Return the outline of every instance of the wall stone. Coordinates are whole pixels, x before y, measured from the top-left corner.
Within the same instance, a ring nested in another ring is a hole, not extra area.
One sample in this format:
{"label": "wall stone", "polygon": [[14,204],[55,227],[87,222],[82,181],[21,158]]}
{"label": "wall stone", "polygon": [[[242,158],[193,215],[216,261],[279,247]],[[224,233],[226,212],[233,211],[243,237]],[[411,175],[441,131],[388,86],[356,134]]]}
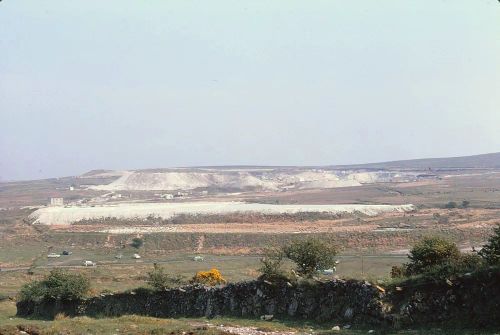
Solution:
{"label": "wall stone", "polygon": [[38,303],[20,301],[17,305],[17,315],[22,316],[36,315],[50,318],[61,312],[71,316],[83,315],[94,316],[117,316],[131,314],[145,315],[157,317],[172,317],[181,316],[192,317],[237,316],[258,317],[264,314],[322,321],[333,319],[345,319],[350,321],[369,318],[373,322],[383,322],[383,316],[379,301],[381,297],[380,292],[367,282],[351,280],[333,280],[323,283],[316,283],[312,285],[290,285],[286,283],[268,283],[261,281],[234,283],[216,287],[190,286],[158,292],[141,289],[132,292],[104,295],[83,300],[69,301],[45,301]]}
{"label": "wall stone", "polygon": [[52,318],[58,313],[63,313],[69,316],[85,315],[95,317],[135,314],[157,317],[203,317],[230,316],[254,318],[266,314],[272,314],[276,316],[319,321],[335,320],[352,323],[377,324],[400,326],[458,321],[480,326],[493,326],[500,325],[500,270],[485,272],[473,277],[465,276],[445,281],[428,280],[421,283],[410,283],[400,289],[392,289],[385,292],[365,281],[347,280],[335,280],[307,285],[291,285],[287,283],[269,283],[262,281],[241,282],[216,287],[190,286],[158,292],[145,289],[140,289],[130,292],[103,295],[82,300],[68,301],[57,301],[51,300],[39,302],[21,301],[17,302],[17,314],[24,317],[29,316]]}

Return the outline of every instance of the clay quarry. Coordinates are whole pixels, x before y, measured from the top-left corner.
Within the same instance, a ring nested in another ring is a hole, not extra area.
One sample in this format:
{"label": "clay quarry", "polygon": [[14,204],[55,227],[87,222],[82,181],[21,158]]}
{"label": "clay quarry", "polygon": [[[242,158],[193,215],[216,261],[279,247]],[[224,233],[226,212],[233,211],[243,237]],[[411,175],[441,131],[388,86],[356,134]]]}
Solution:
{"label": "clay quarry", "polygon": [[226,168],[212,169],[175,169],[160,171],[108,171],[100,173],[88,173],[82,178],[97,178],[107,176],[119,176],[113,183],[91,186],[91,190],[116,191],[131,190],[140,191],[163,190],[167,191],[180,190],[208,189],[221,190],[227,189],[238,190],[257,190],[270,191],[296,189],[334,188],[345,187],[351,187],[380,182],[406,182],[418,180],[420,174],[413,172],[379,171],[338,170],[307,169],[295,168],[284,169],[276,168],[252,168],[230,169]]}
{"label": "clay quarry", "polygon": [[[346,166],[292,167],[265,167],[255,166],[171,168],[140,170],[94,170],[78,176],[36,181],[0,183],[3,196],[0,200],[1,213],[17,232],[31,232],[37,236],[39,231],[62,232],[77,236],[94,233],[103,234],[108,241],[134,236],[143,238],[157,234],[169,239],[173,236],[192,236],[181,248],[208,252],[239,253],[243,250],[258,252],[269,236],[303,234],[321,234],[325,237],[343,240],[347,249],[356,251],[369,245],[373,252],[397,252],[407,249],[409,244],[419,236],[431,233],[447,235],[467,248],[480,243],[496,223],[500,214],[500,154],[456,158],[394,162]],[[204,234],[212,234],[213,245],[205,251],[197,241],[205,239]],[[254,245],[248,241],[250,234]]]}

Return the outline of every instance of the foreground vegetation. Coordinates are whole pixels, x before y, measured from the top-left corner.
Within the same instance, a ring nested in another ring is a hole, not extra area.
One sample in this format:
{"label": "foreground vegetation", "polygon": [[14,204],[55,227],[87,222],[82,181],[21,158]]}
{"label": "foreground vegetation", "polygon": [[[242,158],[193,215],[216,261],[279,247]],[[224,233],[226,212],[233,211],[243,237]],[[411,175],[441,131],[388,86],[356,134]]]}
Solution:
{"label": "foreground vegetation", "polygon": [[[428,237],[416,244],[410,251],[409,262],[400,267],[400,272],[397,279],[410,283],[417,278],[439,278],[448,280],[454,276],[463,276],[465,271],[470,271],[469,275],[474,277],[474,273],[484,273],[498,267],[498,241],[500,237],[500,228],[498,228],[483,249],[478,255],[463,255],[454,244],[442,238]],[[307,239],[295,241],[289,245],[273,249],[262,259],[261,275],[264,280],[278,280],[277,274],[283,278],[292,281],[291,275],[302,280],[313,279],[318,270],[335,264],[336,249],[320,241]],[[64,273],[60,271],[54,271],[42,280],[33,282],[24,286],[19,298],[36,302],[45,299],[79,299],[85,295],[88,284],[84,276]],[[203,319],[162,320],[129,316],[109,319],[89,319],[81,316],[73,319],[77,324],[84,323],[86,327],[100,327],[99,322],[109,320],[108,325],[115,325],[118,319],[121,324],[115,331],[131,320],[135,321],[144,319],[144,333],[164,333],[165,329],[173,329],[183,322],[183,331],[197,333],[216,333],[225,332],[224,328],[217,328],[216,322],[230,322],[228,318],[211,320],[212,325],[199,329],[192,330]],[[285,331],[286,328],[301,332],[306,331],[305,326],[315,328],[314,332],[321,333],[331,332],[331,323],[312,325],[312,323],[303,321],[294,323],[288,320],[266,322],[263,329]],[[148,274],[147,283],[155,290],[164,290],[182,283],[180,279],[172,276],[160,266],[156,265]],[[226,282],[217,268],[207,271],[197,273],[188,281],[205,285],[216,285]],[[60,313],[50,326],[65,325],[66,317]],[[295,263],[295,269],[282,270],[283,259],[288,259]],[[358,324],[357,329],[341,330],[345,335],[368,331]],[[255,326],[261,323],[250,320],[233,319],[238,321],[238,325],[249,323]],[[399,333],[386,329],[377,329],[378,332],[391,333]],[[469,333],[465,331],[457,332],[455,329],[453,333]],[[431,334],[435,330],[424,330]]]}
{"label": "foreground vegetation", "polygon": [[3,301],[0,305],[0,335],[8,335],[19,334],[18,330],[35,331],[42,335],[118,334],[185,335],[228,335],[227,331],[217,326],[234,327],[241,328],[242,333],[247,331],[246,327],[251,327],[264,332],[276,332],[271,335],[293,332],[299,334],[331,335],[335,334],[352,335],[367,334],[370,330],[374,330],[374,334],[399,335],[491,335],[498,334],[498,329],[486,329],[476,330],[460,326],[446,328],[438,327],[415,328],[400,330],[389,329],[366,326],[354,326],[349,329],[343,329],[344,324],[340,325],[341,331],[333,331],[332,328],[340,324],[334,322],[320,323],[302,321],[284,320],[262,321],[258,319],[247,319],[220,317],[211,319],[201,318],[182,318],[170,319],[156,318],[133,315],[114,318],[98,318],[80,317],[70,318],[60,315],[54,320],[34,320],[16,317],[14,303]]}
{"label": "foreground vegetation", "polygon": [[[393,282],[397,284],[420,277],[432,276],[440,279],[452,278],[454,274],[473,272],[479,268],[498,265],[500,226],[495,232],[481,252],[472,255],[460,253],[454,243],[438,237],[425,238],[418,242],[410,252],[410,257],[405,265],[398,267],[404,271],[394,276]],[[119,333],[135,332],[118,326],[130,324],[132,328],[137,327],[137,332],[161,334],[165,330],[180,327],[187,332],[192,331],[191,322],[205,322],[198,319],[175,320],[134,317],[92,319],[81,317],[69,320],[60,315],[57,320],[28,320],[14,317],[13,301],[6,300],[1,302],[0,317],[0,325],[11,327],[26,323],[36,325],[50,333],[85,333],[75,326],[81,324],[90,332],[110,333],[117,329],[121,329]],[[266,253],[260,264],[260,274],[264,275],[270,269],[290,277],[292,269],[301,276],[308,277],[319,276],[317,270],[330,267],[335,263],[337,250],[324,239],[294,240]],[[86,290],[85,280],[90,274],[92,287],[87,293],[94,295],[110,287],[95,276],[99,273],[109,275],[115,291],[134,287],[114,281],[113,268],[99,268],[94,269],[78,270],[83,276],[71,276],[59,270],[41,279],[37,269],[34,278],[39,278],[23,288],[18,298],[23,299],[32,294],[40,300],[45,296],[56,297],[71,297],[76,298],[82,294],[74,294],[73,287],[80,287],[82,292]],[[193,262],[190,258],[187,263],[180,262],[173,266],[169,264],[153,266],[146,264],[136,264],[138,275],[135,284],[146,283],[155,289],[163,289],[180,285],[194,279],[199,271],[207,270],[219,264],[219,260],[213,262]],[[226,266],[221,269],[221,278],[232,281],[258,277],[259,261],[255,256],[250,263],[240,263],[248,257],[241,257],[234,261],[235,268],[231,272]],[[341,330],[346,334],[366,333],[367,329]],[[290,325],[289,321],[275,321],[266,325]],[[330,328],[316,325],[317,332],[328,332]],[[293,329],[301,331],[308,327],[296,324]],[[130,278],[131,273],[124,268],[124,279]],[[143,244],[137,247],[131,246],[131,250],[142,250]],[[436,332],[432,330],[422,330],[422,334]],[[208,330],[202,332],[218,332],[217,328]],[[224,318],[219,321],[227,324],[229,319]],[[238,320],[238,324],[245,324],[244,320]],[[339,269],[345,265],[342,259]],[[256,320],[249,320],[251,324],[256,324]],[[463,334],[479,333],[463,331]],[[66,285],[74,279],[73,285]],[[182,278],[178,273],[185,273]],[[390,280],[383,283],[390,285]],[[0,274],[4,279],[6,274]],[[383,268],[388,269],[388,264]]]}

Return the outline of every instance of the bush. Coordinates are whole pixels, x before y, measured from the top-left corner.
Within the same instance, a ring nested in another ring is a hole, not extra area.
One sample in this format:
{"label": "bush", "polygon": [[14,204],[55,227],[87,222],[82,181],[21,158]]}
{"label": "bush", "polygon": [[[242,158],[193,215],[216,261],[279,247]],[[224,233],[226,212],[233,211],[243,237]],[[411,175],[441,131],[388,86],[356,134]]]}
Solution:
{"label": "bush", "polygon": [[440,279],[446,278],[461,274],[470,273],[476,271],[482,267],[484,263],[481,257],[476,254],[462,254],[457,257],[446,261],[438,265],[436,265],[426,269],[424,276],[429,278]]}
{"label": "bush", "polygon": [[50,271],[50,274],[40,281],[33,281],[24,285],[21,289],[19,296],[21,301],[34,301],[36,302],[49,299],[64,300],[74,300],[83,298],[88,292],[90,288],[90,284],[89,279],[80,274],[72,274],[57,269]]}
{"label": "bush", "polygon": [[205,285],[213,286],[226,283],[226,281],[222,276],[220,272],[216,269],[214,268],[209,271],[200,271],[192,278],[191,282],[193,283]]}
{"label": "bush", "polygon": [[410,250],[410,254],[408,256],[410,260],[410,264],[407,264],[408,272],[412,274],[418,274],[424,272],[432,267],[437,266],[449,261],[457,258],[460,256],[460,252],[454,243],[439,237],[426,237],[420,241]]}
{"label": "bush", "polygon": [[479,255],[490,265],[500,265],[500,223],[494,230],[493,235],[489,239],[486,245],[479,251]]}
{"label": "bush", "polygon": [[133,238],[131,245],[133,247],[137,249],[139,249],[144,243],[142,239],[140,238]]}
{"label": "bush", "polygon": [[335,257],[337,253],[336,248],[316,239],[307,239],[305,240],[292,242],[290,245],[283,248],[283,253],[287,258],[291,260],[296,264],[298,273],[305,276],[310,277],[318,270],[325,269],[335,266]]}
{"label": "bush", "polygon": [[410,251],[409,257],[411,262],[398,266],[393,266],[391,272],[391,278],[398,278],[407,277],[415,275],[422,275],[423,277],[441,279],[478,270],[485,264],[484,260],[477,254],[462,254],[454,243],[438,237],[427,237],[418,242]]}
{"label": "bush", "polygon": [[470,204],[470,201],[466,200],[463,200],[461,206],[463,208],[468,208]]}
{"label": "bush", "polygon": [[448,209],[458,208],[457,207],[457,203],[453,201],[448,202],[447,205],[446,203],[444,207]]}
{"label": "bush", "polygon": [[391,278],[402,278],[408,275],[408,269],[406,264],[403,264],[399,266],[392,266],[391,271]]}
{"label": "bush", "polygon": [[147,283],[153,288],[157,290],[165,290],[172,287],[180,286],[184,281],[182,277],[178,276],[172,276],[165,272],[164,268],[154,264],[154,267],[152,271],[148,272],[148,276]]}
{"label": "bush", "polygon": [[261,266],[258,270],[261,274],[260,279],[271,280],[277,280],[286,278],[286,277],[282,269],[282,265],[284,260],[284,254],[283,250],[276,248],[270,248],[265,250],[264,255],[260,260]]}

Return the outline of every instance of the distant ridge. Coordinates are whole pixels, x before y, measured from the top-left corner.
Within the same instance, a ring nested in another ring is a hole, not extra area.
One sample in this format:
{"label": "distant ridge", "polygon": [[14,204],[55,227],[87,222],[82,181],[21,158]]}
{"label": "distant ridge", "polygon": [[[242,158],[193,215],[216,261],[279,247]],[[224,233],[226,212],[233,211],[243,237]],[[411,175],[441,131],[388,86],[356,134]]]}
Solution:
{"label": "distant ridge", "polygon": [[[458,169],[465,168],[500,169],[500,152],[491,153],[467,156],[432,158],[427,158],[404,160],[370,163],[322,166],[312,165],[289,165],[285,166],[273,165],[215,165],[174,167],[164,168],[132,169],[128,171],[147,172],[159,172],[192,171],[202,171],[206,169],[223,170],[228,170],[238,169],[247,170],[284,169],[282,170],[293,169],[336,169],[413,169],[424,170],[429,168],[434,169]],[[116,172],[118,171],[101,169],[90,171],[82,175],[83,177],[100,176],[116,176],[121,174]]]}
{"label": "distant ridge", "polygon": [[333,166],[333,168],[356,168],[379,169],[425,169],[429,168],[434,169],[459,168],[500,168],[500,152],[492,153],[468,156],[441,158],[429,158],[405,160],[394,161],[375,163]]}

